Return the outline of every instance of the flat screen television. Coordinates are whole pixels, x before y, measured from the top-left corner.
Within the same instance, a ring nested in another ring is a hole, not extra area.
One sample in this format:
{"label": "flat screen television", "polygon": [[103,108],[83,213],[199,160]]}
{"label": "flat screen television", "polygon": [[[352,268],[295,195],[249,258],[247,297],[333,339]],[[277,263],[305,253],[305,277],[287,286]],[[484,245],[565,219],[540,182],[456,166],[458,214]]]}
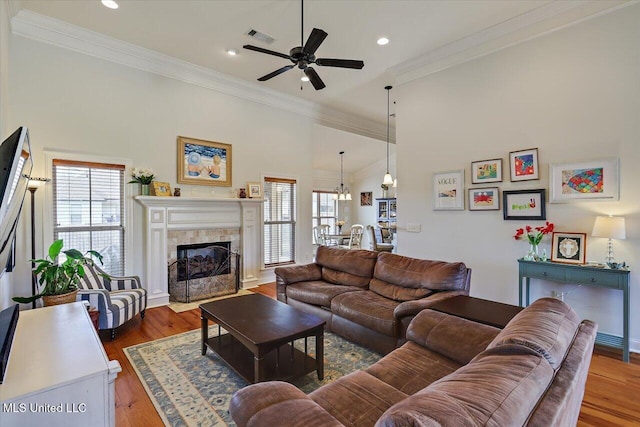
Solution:
{"label": "flat screen television", "polygon": [[[33,164],[27,127],[20,127],[0,145],[0,269],[0,277],[4,273],[4,269],[7,264],[20,215]],[[0,312],[0,383],[2,382],[7,365],[14,333],[17,324],[19,312],[18,306],[15,305]]]}

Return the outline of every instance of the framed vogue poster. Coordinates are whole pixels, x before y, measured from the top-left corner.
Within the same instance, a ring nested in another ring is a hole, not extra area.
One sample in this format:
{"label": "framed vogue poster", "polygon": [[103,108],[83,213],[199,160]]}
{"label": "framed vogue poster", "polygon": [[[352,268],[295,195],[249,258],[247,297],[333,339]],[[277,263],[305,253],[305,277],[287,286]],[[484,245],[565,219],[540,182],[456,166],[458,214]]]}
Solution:
{"label": "framed vogue poster", "polygon": [[491,187],[489,188],[472,188],[468,190],[468,200],[469,210],[500,210],[499,195],[499,187]]}
{"label": "framed vogue poster", "polygon": [[434,210],[464,210],[464,169],[451,171],[435,173],[433,179],[433,186]]}
{"label": "framed vogue poster", "polygon": [[537,148],[523,150],[510,152],[509,158],[510,160],[510,179],[512,182],[516,181],[535,180],[539,179],[538,151]]}
{"label": "framed vogue poster", "polygon": [[585,200],[619,200],[619,179],[618,158],[608,158],[599,160],[572,163],[550,164],[550,203],[564,203]]}
{"label": "framed vogue poster", "polygon": [[232,186],[232,148],[230,144],[208,141],[178,136],[177,168],[178,172],[177,183],[189,184],[219,186]]}
{"label": "framed vogue poster", "polygon": [[471,182],[474,184],[490,183],[495,182],[500,182],[503,180],[502,175],[502,159],[492,159],[490,160],[475,161],[471,163]]}
{"label": "framed vogue poster", "polygon": [[532,190],[503,191],[503,214],[504,220],[546,220],[545,197],[546,189],[534,189]]}
{"label": "framed vogue poster", "polygon": [[586,239],[587,237],[585,233],[575,233],[553,232],[552,239],[552,249],[551,260],[555,262],[559,262],[575,264],[585,264],[586,256]]}

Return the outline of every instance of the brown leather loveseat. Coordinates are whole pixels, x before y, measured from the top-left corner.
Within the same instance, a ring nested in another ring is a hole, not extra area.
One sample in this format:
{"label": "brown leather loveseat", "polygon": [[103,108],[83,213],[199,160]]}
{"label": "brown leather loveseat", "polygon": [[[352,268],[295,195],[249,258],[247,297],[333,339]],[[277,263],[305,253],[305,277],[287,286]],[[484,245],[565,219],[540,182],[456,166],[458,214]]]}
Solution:
{"label": "brown leather loveseat", "polygon": [[348,250],[319,246],[315,262],[307,265],[275,268],[278,300],[307,312],[317,315],[326,321],[325,330],[330,331],[381,353],[387,353],[404,343],[407,326],[416,314],[438,301],[457,295],[469,295],[471,270],[460,262],[453,263],[440,261],[421,260],[388,253],[363,250]]}

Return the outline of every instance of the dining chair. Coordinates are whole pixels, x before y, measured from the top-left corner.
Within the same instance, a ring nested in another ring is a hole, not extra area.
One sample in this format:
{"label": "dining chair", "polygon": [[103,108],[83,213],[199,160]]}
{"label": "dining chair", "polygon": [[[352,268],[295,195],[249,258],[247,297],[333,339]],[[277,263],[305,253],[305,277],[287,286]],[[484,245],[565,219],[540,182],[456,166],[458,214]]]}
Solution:
{"label": "dining chair", "polygon": [[319,227],[315,226],[313,228],[314,245],[325,245],[324,239],[320,230]]}
{"label": "dining chair", "polygon": [[328,224],[322,224],[319,226],[322,245],[331,246],[338,244],[336,243],[338,242],[334,240],[329,237],[330,233],[330,225]]}
{"label": "dining chair", "polygon": [[389,243],[383,243],[383,238],[381,230],[379,228],[369,225],[368,224],[367,229],[369,229],[370,233],[371,242],[373,251],[386,252],[392,252],[394,248],[394,245]]}
{"label": "dining chair", "polygon": [[352,224],[350,231],[350,235],[347,244],[339,246],[346,249],[361,249],[361,245],[362,239],[364,232],[364,226],[360,224]]}

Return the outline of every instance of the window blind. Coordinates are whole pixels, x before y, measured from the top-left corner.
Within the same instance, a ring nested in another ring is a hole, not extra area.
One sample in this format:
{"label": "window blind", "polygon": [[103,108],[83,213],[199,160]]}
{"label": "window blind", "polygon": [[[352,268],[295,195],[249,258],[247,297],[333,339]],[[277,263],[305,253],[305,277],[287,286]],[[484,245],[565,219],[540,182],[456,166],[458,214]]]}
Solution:
{"label": "window blind", "polygon": [[273,178],[265,178],[264,187],[264,252],[264,263],[265,267],[294,263],[295,259],[296,200],[296,180]]}
{"label": "window blind", "polygon": [[337,192],[315,191],[313,193],[312,218],[312,226],[318,226],[322,224],[328,224],[332,229],[337,231],[335,225],[337,214]]}
{"label": "window blind", "polygon": [[123,275],[125,270],[124,219],[124,179],[125,165],[120,165],[82,162],[57,159],[53,160],[53,191],[54,239],[64,239],[64,250],[74,248],[84,253],[89,250],[98,251],[103,257],[103,263],[100,267],[111,275]]}

